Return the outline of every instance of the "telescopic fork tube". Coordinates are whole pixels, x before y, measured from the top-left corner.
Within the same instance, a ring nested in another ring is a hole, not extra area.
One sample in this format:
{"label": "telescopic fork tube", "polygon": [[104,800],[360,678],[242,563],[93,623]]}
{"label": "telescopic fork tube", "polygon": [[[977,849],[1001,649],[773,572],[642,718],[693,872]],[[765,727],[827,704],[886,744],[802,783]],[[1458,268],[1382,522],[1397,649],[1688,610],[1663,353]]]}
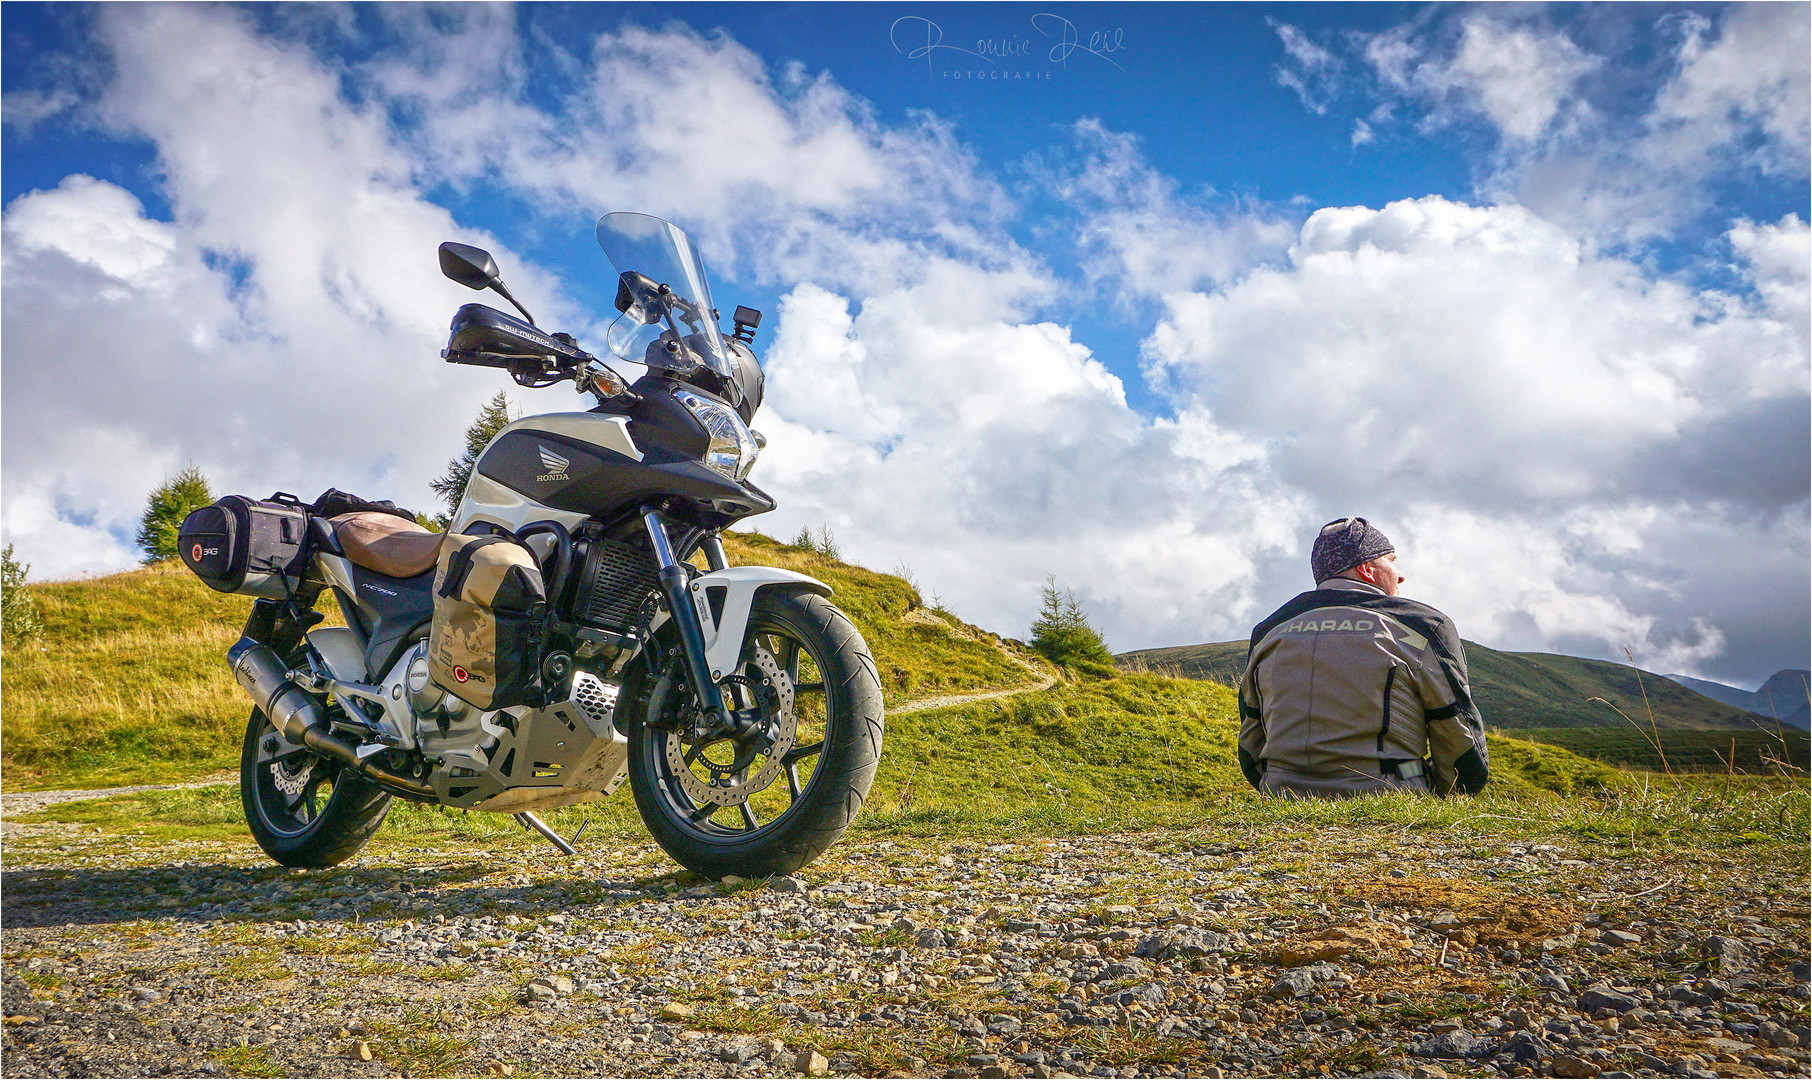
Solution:
{"label": "telescopic fork tube", "polygon": [[700,706],[728,733],[737,730],[719,688],[712,678],[706,657],[706,648],[697,610],[693,606],[687,587],[688,577],[685,569],[678,561],[668,539],[663,518],[657,509],[644,511],[643,519],[659,570],[659,578],[671,617],[681,637],[682,648]]}

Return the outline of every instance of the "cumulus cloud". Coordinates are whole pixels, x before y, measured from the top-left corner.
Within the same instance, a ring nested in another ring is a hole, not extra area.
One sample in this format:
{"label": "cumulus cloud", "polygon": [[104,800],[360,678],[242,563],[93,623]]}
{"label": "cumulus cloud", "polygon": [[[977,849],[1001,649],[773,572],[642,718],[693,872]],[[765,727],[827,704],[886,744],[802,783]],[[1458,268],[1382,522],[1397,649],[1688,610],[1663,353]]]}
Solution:
{"label": "cumulus cloud", "polygon": [[1428,196],[1383,207],[1321,209],[1305,222],[1287,265],[1259,268],[1231,287],[1168,298],[1169,313],[1147,341],[1147,361],[1185,389],[1184,409],[1248,439],[1263,439],[1276,481],[1331,517],[1358,511],[1408,536],[1405,562],[1423,567],[1418,585],[1478,622],[1480,637],[1511,648],[1563,648],[1610,656],[1627,644],[1646,662],[1687,670],[1723,652],[1722,627],[1765,605],[1750,597],[1712,597],[1701,579],[1736,550],[1768,560],[1799,586],[1807,547],[1807,359],[1803,313],[1774,282],[1793,282],[1807,263],[1803,228],[1794,218],[1763,231],[1744,225],[1731,238],[1736,250],[1758,252],[1752,297],[1702,293],[1649,277],[1632,263],[1592,253],[1581,241],[1520,207],[1476,207]]}
{"label": "cumulus cloud", "polygon": [[[308,496],[329,485],[376,491],[421,502],[459,432],[493,388],[474,378],[451,379],[437,356],[456,287],[438,277],[432,252],[442,238],[478,239],[409,185],[410,162],[389,139],[382,113],[346,104],[334,73],[308,52],[256,35],[243,17],[224,10],[150,5],[99,10],[94,32],[113,57],[115,77],[98,104],[105,123],[155,141],[174,221],[151,220],[136,197],[116,185],[79,175],[14,200],[4,218],[6,536],[41,576],[118,567],[148,490],[187,463],[197,464],[219,487],[264,495],[278,486]],[[87,530],[88,542],[71,542],[71,529]]]}

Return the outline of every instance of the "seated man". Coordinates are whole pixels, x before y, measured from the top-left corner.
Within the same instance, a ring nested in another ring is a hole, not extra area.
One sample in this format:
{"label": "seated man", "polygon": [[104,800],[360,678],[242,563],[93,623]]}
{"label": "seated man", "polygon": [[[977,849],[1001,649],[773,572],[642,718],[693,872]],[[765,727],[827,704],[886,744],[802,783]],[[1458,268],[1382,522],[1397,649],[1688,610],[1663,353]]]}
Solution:
{"label": "seated man", "polygon": [[1352,516],[1325,525],[1313,544],[1311,567],[1318,587],[1293,599],[1254,628],[1238,697],[1242,721],[1238,757],[1247,780],[1261,792],[1333,797],[1397,790],[1477,793],[1490,777],[1482,719],[1471,697],[1463,648],[1449,618],[1429,606],[1397,596],[1401,582],[1394,546],[1364,519]]}

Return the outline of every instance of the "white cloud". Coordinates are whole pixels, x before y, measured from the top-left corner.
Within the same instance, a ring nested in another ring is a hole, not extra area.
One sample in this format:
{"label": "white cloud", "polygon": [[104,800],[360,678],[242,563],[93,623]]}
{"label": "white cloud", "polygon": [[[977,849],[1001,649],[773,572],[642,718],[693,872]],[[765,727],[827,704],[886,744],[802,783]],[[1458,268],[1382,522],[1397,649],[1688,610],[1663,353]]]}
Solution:
{"label": "white cloud", "polygon": [[[111,125],[154,139],[174,221],[150,220],[135,197],[115,185],[81,176],[13,200],[4,218],[5,534],[39,575],[118,566],[150,488],[191,461],[220,488],[262,496],[279,487],[308,497],[331,484],[427,506],[427,485],[496,381],[439,361],[449,309],[465,292],[438,276],[433,248],[443,238],[477,239],[409,186],[410,161],[391,141],[382,112],[344,103],[336,76],[309,53],[256,36],[242,16],[223,9],[144,5],[99,10],[96,30],[113,55],[115,76],[100,105]],[[559,295],[550,282],[529,272],[530,293]]]}
{"label": "white cloud", "polygon": [[[1691,12],[1654,18],[1637,7],[1552,26],[1553,13],[1471,8],[1449,18],[1426,16],[1376,34],[1356,36],[1383,105],[1414,116],[1424,133],[1476,126],[1491,136],[1490,149],[1477,160],[1479,192],[1489,200],[1513,200],[1595,242],[1616,246],[1645,244],[1666,238],[1713,207],[1717,185],[1743,177],[1789,182],[1806,174],[1809,137],[1809,22],[1804,4],[1740,4],[1720,9],[1711,19]],[[1673,63],[1664,78],[1631,85],[1628,73],[1646,61],[1629,55],[1632,40],[1655,41]],[[1374,116],[1354,127],[1354,145],[1374,139],[1381,122]],[[1615,57],[1601,56],[1579,41],[1595,35]]]}
{"label": "white cloud", "polygon": [[1667,670],[1695,670],[1720,653],[1730,626],[1752,611],[1755,597],[1713,595],[1702,579],[1732,551],[1766,559],[1803,590],[1807,549],[1805,435],[1808,377],[1803,306],[1788,299],[1805,266],[1804,225],[1743,226],[1731,241],[1750,261],[1755,300],[1692,291],[1600,254],[1521,207],[1475,207],[1431,197],[1384,206],[1322,209],[1307,219],[1287,265],[1261,267],[1230,287],[1168,298],[1169,313],[1147,342],[1148,361],[1186,390],[1182,408],[1241,438],[1263,442],[1273,484],[1300,494],[1326,518],[1359,511],[1400,539],[1416,594],[1452,612],[1465,632],[1502,647],[1615,654],[1626,645]]}
{"label": "white cloud", "polygon": [[1149,167],[1136,137],[1108,130],[1096,120],[1083,120],[1072,131],[1079,157],[1071,172],[1047,177],[1054,193],[1068,202],[1080,221],[1076,235],[1084,255],[1084,269],[1097,283],[1108,282],[1121,298],[1169,294],[1229,282],[1256,266],[1281,257],[1296,237],[1296,223],[1274,208],[1227,201],[1225,207],[1215,210],[1184,197],[1175,181]]}
{"label": "white cloud", "polygon": [[1267,19],[1279,37],[1285,51],[1286,62],[1275,65],[1273,72],[1278,84],[1294,92],[1304,106],[1318,115],[1325,114],[1332,100],[1339,93],[1339,81],[1344,64],[1331,50],[1315,42],[1295,26]]}

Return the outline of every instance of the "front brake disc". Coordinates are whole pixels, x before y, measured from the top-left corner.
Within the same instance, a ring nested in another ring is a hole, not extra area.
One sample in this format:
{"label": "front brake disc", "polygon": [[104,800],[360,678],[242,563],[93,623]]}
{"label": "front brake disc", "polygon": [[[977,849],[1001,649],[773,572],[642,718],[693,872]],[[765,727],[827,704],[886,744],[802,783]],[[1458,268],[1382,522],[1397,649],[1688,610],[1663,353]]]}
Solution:
{"label": "front brake disc", "polygon": [[[666,734],[666,758],[671,769],[695,804],[731,805],[745,801],[770,786],[779,774],[784,756],[793,748],[796,728],[793,686],[770,652],[756,643],[741,670],[755,690],[767,726],[774,732],[773,743],[742,771],[732,771],[733,762],[719,763],[701,751],[690,764],[686,760],[686,748],[678,732]],[[733,746],[729,739],[722,743]]]}

